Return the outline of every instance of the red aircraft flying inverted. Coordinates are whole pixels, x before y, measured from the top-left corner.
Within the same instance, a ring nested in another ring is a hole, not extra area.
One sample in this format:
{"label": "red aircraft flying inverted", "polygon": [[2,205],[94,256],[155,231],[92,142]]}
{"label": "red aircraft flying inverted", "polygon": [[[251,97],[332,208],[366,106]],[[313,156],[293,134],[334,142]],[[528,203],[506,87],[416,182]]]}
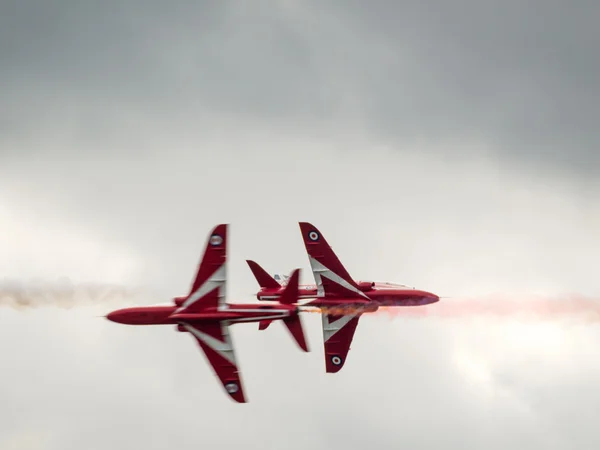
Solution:
{"label": "red aircraft flying inverted", "polygon": [[260,322],[264,329],[272,320],[282,320],[302,350],[308,350],[298,308],[294,305],[297,301],[299,269],[294,270],[286,287],[282,290],[278,304],[229,304],[225,302],[227,275],[227,224],[220,224],[212,230],[190,291],[188,296],[174,298],[174,305],[125,308],[110,313],[106,316],[110,321],[131,325],[177,325],[177,331],[191,333],[200,346],[228,394],[237,402],[246,403],[244,391],[228,326],[236,323],[251,322]]}
{"label": "red aircraft flying inverted", "polygon": [[[316,284],[299,286],[298,297],[316,299],[301,305],[321,308],[326,368],[327,373],[336,373],[343,367],[361,314],[376,311],[379,307],[402,306],[422,306],[440,301],[437,295],[396,283],[365,281],[354,281],[337,257],[319,230],[313,225],[307,222],[299,222],[300,228]],[[261,288],[257,295],[258,300],[276,300],[286,288],[285,280],[280,284],[254,261],[247,261]]]}

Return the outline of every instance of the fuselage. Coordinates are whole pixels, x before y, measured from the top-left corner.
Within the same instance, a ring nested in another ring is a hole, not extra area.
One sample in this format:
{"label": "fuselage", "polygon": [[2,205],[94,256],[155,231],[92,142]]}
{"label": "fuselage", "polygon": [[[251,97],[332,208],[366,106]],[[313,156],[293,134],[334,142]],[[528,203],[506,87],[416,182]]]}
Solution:
{"label": "fuselage", "polygon": [[[330,296],[325,298],[320,295],[316,285],[303,285],[299,286],[298,298],[303,299],[315,299],[303,305],[309,306],[338,306],[350,304],[365,305],[370,305],[371,308],[388,307],[422,306],[438,302],[440,297],[429,292],[393,283],[377,282],[359,282],[358,285],[361,291],[366,297],[355,297],[351,299],[340,296]],[[283,293],[284,285],[281,288],[273,289],[262,288],[258,293],[257,298],[262,301],[275,300]]]}
{"label": "fuselage", "polygon": [[[276,301],[281,295],[285,288],[285,286],[281,286],[280,288],[262,288],[257,294],[257,299],[261,301]],[[305,299],[314,298],[318,296],[318,291],[316,285],[299,285],[298,290],[298,299]]]}
{"label": "fuselage", "polygon": [[222,309],[216,308],[206,308],[199,312],[182,312],[178,305],[134,307],[120,309],[110,313],[105,317],[114,322],[130,325],[176,325],[182,322],[189,323],[211,321],[227,321],[231,323],[252,322],[258,322],[266,320],[272,320],[283,319],[297,314],[297,307],[293,305],[286,305],[226,304]]}

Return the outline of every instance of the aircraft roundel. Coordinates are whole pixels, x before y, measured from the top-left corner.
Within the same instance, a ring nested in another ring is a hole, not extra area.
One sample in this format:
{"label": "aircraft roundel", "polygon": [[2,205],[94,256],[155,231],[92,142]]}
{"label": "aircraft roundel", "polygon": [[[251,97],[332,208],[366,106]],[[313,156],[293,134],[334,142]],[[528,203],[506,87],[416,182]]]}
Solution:
{"label": "aircraft roundel", "polygon": [[209,242],[211,246],[216,246],[220,245],[223,241],[223,239],[220,235],[216,234],[213,234],[210,238]]}
{"label": "aircraft roundel", "polygon": [[335,366],[339,366],[342,364],[343,360],[338,356],[336,355],[331,357],[331,361]]}
{"label": "aircraft roundel", "polygon": [[226,391],[230,394],[234,394],[238,392],[239,388],[237,384],[238,383],[232,382],[228,383],[225,386]]}
{"label": "aircraft roundel", "polygon": [[319,237],[319,233],[313,230],[308,233],[308,236],[311,241],[318,241]]}

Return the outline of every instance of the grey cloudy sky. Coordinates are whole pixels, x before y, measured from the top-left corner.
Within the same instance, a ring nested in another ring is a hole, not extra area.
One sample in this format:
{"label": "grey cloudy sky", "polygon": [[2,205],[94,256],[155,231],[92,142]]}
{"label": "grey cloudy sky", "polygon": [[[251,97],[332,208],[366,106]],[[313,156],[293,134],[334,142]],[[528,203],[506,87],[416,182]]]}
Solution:
{"label": "grey cloudy sky", "polygon": [[[303,268],[302,281],[313,281],[296,222],[308,219],[320,228],[355,278],[395,281],[451,296],[560,296],[570,292],[600,298],[597,256],[600,252],[599,159],[598,3],[594,2],[457,2],[434,5],[421,2],[287,2],[74,2],[8,1],[0,5],[0,272],[6,279],[112,283],[143,287],[161,302],[186,292],[210,227],[221,222],[231,222],[229,301],[252,301],[257,286],[244,260],[252,257],[271,272]],[[115,305],[68,309],[0,310],[0,348],[4,383],[0,389],[0,449],[218,448],[459,448],[596,449],[600,443],[598,430],[599,324],[528,323],[475,316],[468,319],[363,317],[347,363],[338,375],[325,375],[319,316],[310,314],[304,320],[312,353],[301,354],[279,324],[260,334],[254,325],[234,327],[233,335],[250,404],[240,406],[228,400],[192,339],[169,328],[129,328],[95,318]]]}

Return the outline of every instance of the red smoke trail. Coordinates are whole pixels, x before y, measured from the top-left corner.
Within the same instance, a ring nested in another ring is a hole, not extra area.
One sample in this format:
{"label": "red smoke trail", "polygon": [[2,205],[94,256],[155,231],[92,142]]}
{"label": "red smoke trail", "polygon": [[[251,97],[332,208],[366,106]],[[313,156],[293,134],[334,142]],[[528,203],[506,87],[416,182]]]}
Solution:
{"label": "red smoke trail", "polygon": [[426,317],[459,318],[481,317],[500,318],[541,321],[568,319],[574,319],[590,323],[600,321],[600,299],[595,299],[578,296],[565,296],[554,298],[525,297],[519,298],[504,298],[456,299],[442,300],[438,303],[422,307],[390,308],[380,312],[389,314],[394,317],[401,316]]}
{"label": "red smoke trail", "polygon": [[[543,321],[571,319],[588,323],[600,322],[600,298],[589,298],[578,295],[571,295],[552,298],[528,297],[490,297],[455,299],[443,299],[434,304],[423,306],[381,308],[372,314],[381,315],[386,314],[392,317],[421,317],[458,318],[479,318],[483,317],[513,319],[535,321]],[[340,309],[327,311],[331,314],[341,314]],[[313,312],[320,313],[319,309],[312,309],[305,312]]]}

